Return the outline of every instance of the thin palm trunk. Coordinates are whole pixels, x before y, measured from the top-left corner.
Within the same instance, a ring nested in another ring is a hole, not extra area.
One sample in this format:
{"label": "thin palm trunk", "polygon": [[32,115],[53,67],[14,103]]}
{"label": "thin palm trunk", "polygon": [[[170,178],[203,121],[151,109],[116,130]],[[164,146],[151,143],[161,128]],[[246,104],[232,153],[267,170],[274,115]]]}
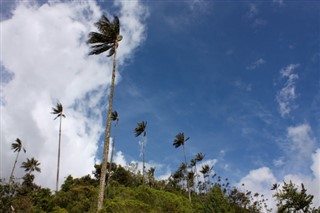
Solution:
{"label": "thin palm trunk", "polygon": [[107,164],[109,149],[110,130],[111,128],[111,118],[113,99],[114,91],[114,87],[116,68],[116,58],[117,46],[117,42],[116,40],[115,47],[114,56],[113,67],[111,85],[109,97],[109,102],[107,118],[106,133],[105,135],[104,146],[103,158],[101,168],[100,185],[98,199],[98,211],[102,209],[103,205],[104,197],[105,186],[105,182],[107,170]]}
{"label": "thin palm trunk", "polygon": [[57,170],[56,185],[56,192],[58,192],[59,183],[59,179],[60,163],[60,154],[61,138],[61,130],[62,116],[60,116],[60,120],[59,131],[59,137],[58,152],[58,157],[57,166]]}
{"label": "thin palm trunk", "polygon": [[11,182],[13,178],[13,175],[14,171],[17,161],[20,151],[19,151],[16,156],[12,171],[11,173],[9,182]]}
{"label": "thin palm trunk", "polygon": [[192,201],[191,198],[191,193],[189,184],[188,175],[187,163],[185,149],[184,143],[183,145],[184,159],[185,160],[186,168],[186,178],[188,191],[189,201],[191,202]]}
{"label": "thin palm trunk", "polygon": [[197,167],[195,162],[195,172],[194,172],[196,176],[196,181],[197,181],[195,185],[194,183],[194,189],[196,192],[195,186],[196,188],[196,184],[197,186],[199,182],[197,171]]}
{"label": "thin palm trunk", "polygon": [[142,152],[143,167],[143,183],[144,185],[145,175],[145,144],[146,140],[144,135],[143,137]]}

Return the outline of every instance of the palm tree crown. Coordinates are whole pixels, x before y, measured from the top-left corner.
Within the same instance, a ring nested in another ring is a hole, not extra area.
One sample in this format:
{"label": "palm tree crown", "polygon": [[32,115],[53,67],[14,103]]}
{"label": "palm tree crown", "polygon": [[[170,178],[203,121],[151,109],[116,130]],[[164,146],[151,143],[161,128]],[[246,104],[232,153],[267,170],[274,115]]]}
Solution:
{"label": "palm tree crown", "polygon": [[39,166],[40,166],[40,163],[36,160],[33,158],[29,159],[28,157],[27,160],[28,161],[23,162],[21,168],[24,168],[26,173],[27,171],[29,174],[34,171],[41,172],[41,170]]}
{"label": "palm tree crown", "polygon": [[22,145],[22,143],[20,139],[18,138],[14,141],[17,143],[12,143],[11,145],[11,149],[15,152],[20,152],[21,150],[22,148],[25,154],[26,150],[25,149]]}
{"label": "palm tree crown", "polygon": [[146,130],[147,122],[141,121],[143,122],[138,123],[137,126],[134,131],[135,131],[135,136],[137,137],[141,135],[143,132],[143,136],[146,136]]}
{"label": "palm tree crown", "polygon": [[65,117],[65,115],[63,113],[63,107],[61,103],[57,103],[56,108],[52,107],[53,112],[50,113],[57,115],[54,119],[54,120],[59,117]]}
{"label": "palm tree crown", "polygon": [[185,145],[184,144],[188,139],[189,141],[189,137],[185,139],[184,134],[185,133],[179,133],[176,135],[176,139],[175,137],[173,144],[175,147],[176,148],[180,147],[181,145]]}
{"label": "palm tree crown", "polygon": [[198,161],[198,162],[203,160],[205,156],[204,154],[200,152],[201,153],[197,153],[196,157],[195,155],[195,160]]}
{"label": "palm tree crown", "polygon": [[95,23],[95,25],[98,29],[99,33],[97,32],[91,32],[89,33],[89,37],[87,42],[90,44],[94,44],[95,45],[91,45],[91,50],[88,55],[97,55],[102,53],[106,51],[108,51],[107,57],[108,57],[112,56],[115,52],[115,51],[118,46],[118,42],[122,40],[122,36],[118,33],[120,33],[120,24],[118,16],[114,16],[114,20],[112,24],[107,17],[103,15],[102,16],[99,21]]}

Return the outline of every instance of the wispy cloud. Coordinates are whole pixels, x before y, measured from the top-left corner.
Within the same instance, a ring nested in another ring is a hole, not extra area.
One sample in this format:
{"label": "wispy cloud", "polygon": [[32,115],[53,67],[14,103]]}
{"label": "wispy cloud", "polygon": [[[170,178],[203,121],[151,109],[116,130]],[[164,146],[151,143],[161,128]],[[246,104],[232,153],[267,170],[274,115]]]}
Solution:
{"label": "wispy cloud", "polygon": [[260,11],[259,10],[257,5],[252,3],[251,2],[248,6],[248,10],[245,15],[244,17],[248,20],[249,20],[251,24],[254,28],[260,26],[266,25],[267,24],[267,20],[264,19],[259,16]]}
{"label": "wispy cloud", "polygon": [[280,70],[280,73],[281,77],[287,79],[287,80],[283,88],[277,93],[276,97],[277,103],[278,101],[280,113],[282,117],[289,115],[289,114],[295,106],[294,101],[297,97],[296,90],[296,85],[295,87],[296,82],[299,78],[298,74],[293,73],[296,68],[299,67],[299,64],[291,64],[286,67]]}
{"label": "wispy cloud", "polygon": [[259,11],[256,5],[254,4],[249,4],[249,10],[247,12],[247,16],[248,18],[252,18],[258,15]]}
{"label": "wispy cloud", "polygon": [[261,58],[257,60],[252,63],[245,68],[248,70],[253,70],[266,63],[267,62],[263,59]]}

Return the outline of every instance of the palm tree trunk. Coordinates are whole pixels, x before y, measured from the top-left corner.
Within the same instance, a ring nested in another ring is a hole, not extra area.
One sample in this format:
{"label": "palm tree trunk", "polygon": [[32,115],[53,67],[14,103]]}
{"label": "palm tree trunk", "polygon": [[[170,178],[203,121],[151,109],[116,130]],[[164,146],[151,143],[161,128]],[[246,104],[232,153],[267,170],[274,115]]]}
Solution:
{"label": "palm tree trunk", "polygon": [[107,118],[106,131],[104,143],[104,149],[102,163],[101,168],[100,183],[98,199],[98,207],[97,211],[101,210],[103,206],[104,196],[105,186],[105,182],[107,170],[107,164],[109,149],[109,144],[111,125],[111,117],[113,100],[114,90],[114,86],[116,70],[116,60],[117,44],[116,42],[115,47],[112,76],[110,92],[109,97],[109,102]]}
{"label": "palm tree trunk", "polygon": [[19,150],[16,156],[15,162],[14,163],[13,168],[11,173],[9,182],[11,182],[13,178],[13,175],[14,171],[17,161],[20,151]]}
{"label": "palm tree trunk", "polygon": [[142,156],[143,160],[142,158],[143,162],[143,172],[142,176],[143,178],[143,182],[142,182],[144,185],[145,175],[144,177],[145,173],[145,141],[146,143],[145,139],[146,140],[145,136],[143,136],[142,151]]}
{"label": "palm tree trunk", "polygon": [[60,116],[60,120],[59,131],[59,138],[58,151],[58,155],[57,170],[56,185],[56,193],[58,192],[59,180],[60,163],[60,154],[61,138],[61,130],[62,116]]}
{"label": "palm tree trunk", "polygon": [[110,182],[111,176],[112,165],[113,161],[114,147],[115,140],[113,137],[113,140],[111,154],[109,168],[109,172],[107,182],[107,187],[108,187]]}
{"label": "palm tree trunk", "polygon": [[186,168],[186,178],[188,191],[189,201],[191,202],[192,201],[191,198],[191,193],[189,184],[188,175],[187,163],[185,149],[184,143],[183,145],[184,159],[185,160]]}

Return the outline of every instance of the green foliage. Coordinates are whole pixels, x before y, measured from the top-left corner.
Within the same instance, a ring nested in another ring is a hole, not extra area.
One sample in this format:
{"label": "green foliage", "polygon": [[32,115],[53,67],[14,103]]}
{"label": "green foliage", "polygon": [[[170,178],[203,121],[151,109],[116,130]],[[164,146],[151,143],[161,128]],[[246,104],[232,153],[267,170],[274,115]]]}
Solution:
{"label": "green foliage", "polygon": [[[115,187],[111,187],[110,200],[106,201],[105,208],[109,212],[160,212],[194,212],[191,204],[186,197],[172,193],[160,190],[158,190],[142,185],[138,187],[130,188],[122,185],[118,185]],[[130,206],[134,204],[138,205],[136,207]]]}
{"label": "green foliage", "polygon": [[214,185],[208,194],[205,199],[204,206],[204,212],[209,213],[226,213],[224,212],[232,213],[236,213],[235,209],[231,207],[231,205],[227,198],[221,189],[218,185]]}
{"label": "green foliage", "polygon": [[301,210],[305,212],[317,211],[315,209],[311,209],[310,206],[312,204],[313,196],[306,193],[307,191],[304,186],[305,185],[301,184],[301,190],[299,191],[297,186],[290,181],[289,183],[284,182],[284,183],[282,187],[278,192],[278,187],[276,183],[273,187],[272,190],[277,190],[277,191],[274,195],[274,196],[277,200],[278,212],[289,212],[292,210],[298,211]]}

